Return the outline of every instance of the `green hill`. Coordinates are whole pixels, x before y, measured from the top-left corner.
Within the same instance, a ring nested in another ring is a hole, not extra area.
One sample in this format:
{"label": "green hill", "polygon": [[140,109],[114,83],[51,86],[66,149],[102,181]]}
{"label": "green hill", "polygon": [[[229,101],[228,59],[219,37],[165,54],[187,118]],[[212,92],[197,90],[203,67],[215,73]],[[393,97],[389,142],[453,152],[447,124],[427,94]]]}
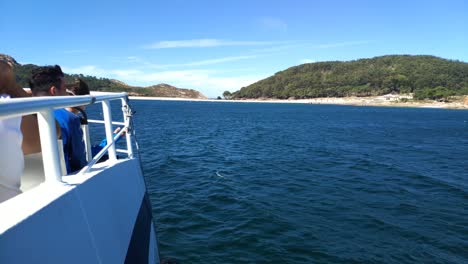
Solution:
{"label": "green hill", "polygon": [[343,62],[337,61],[310,63],[292,67],[251,85],[240,89],[232,95],[232,99],[249,98],[276,98],[280,99],[295,98],[337,97],[360,96],[373,96],[391,93],[414,93],[414,99],[430,99],[447,98],[454,95],[468,95],[468,63],[444,59],[432,56],[389,55],[374,58]]}
{"label": "green hill", "polygon": [[[65,74],[65,81],[68,83],[73,82],[76,78],[80,78],[86,82],[92,91],[115,92],[126,92],[130,95],[137,96],[168,97],[191,98],[203,99],[207,97],[195,90],[179,88],[165,84],[161,84],[144,87],[137,87],[128,85],[123,82],[117,80],[105,78],[99,78],[92,76],[87,76],[80,74]],[[0,54],[0,59],[11,61],[14,65],[18,84],[23,87],[29,87],[29,80],[33,68],[38,66],[31,64],[20,64],[12,57],[4,54]]]}

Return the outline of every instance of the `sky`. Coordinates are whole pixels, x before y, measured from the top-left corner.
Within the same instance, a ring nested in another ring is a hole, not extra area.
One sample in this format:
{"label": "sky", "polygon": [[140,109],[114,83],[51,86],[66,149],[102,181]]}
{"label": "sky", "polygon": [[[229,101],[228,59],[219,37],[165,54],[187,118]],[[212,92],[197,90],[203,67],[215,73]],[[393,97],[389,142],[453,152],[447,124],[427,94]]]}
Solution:
{"label": "sky", "polygon": [[325,61],[345,61],[391,54],[421,54],[468,62],[468,0],[430,0],[354,1],[322,0],[179,0],[127,1],[111,0],[50,1],[0,0],[0,53],[11,55],[21,64],[31,63],[39,65],[60,65],[65,73],[75,73],[117,79],[136,86],[147,86],[162,83],[166,83],[177,87],[195,89],[212,98],[219,96],[226,90],[232,92],[293,66],[305,63]]}

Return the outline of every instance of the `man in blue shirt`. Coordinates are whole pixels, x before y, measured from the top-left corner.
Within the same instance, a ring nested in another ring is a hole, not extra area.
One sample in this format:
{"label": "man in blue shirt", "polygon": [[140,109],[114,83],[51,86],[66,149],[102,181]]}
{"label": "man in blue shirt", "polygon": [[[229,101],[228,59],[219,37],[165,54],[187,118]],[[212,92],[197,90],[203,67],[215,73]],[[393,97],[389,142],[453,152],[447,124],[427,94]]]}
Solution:
{"label": "man in blue shirt", "polygon": [[81,128],[80,119],[78,116],[64,109],[58,109],[54,111],[54,115],[61,128],[62,137],[64,154],[65,161],[68,173],[73,172],[79,170],[84,167],[87,163],[85,152],[85,146],[83,140],[83,133]]}
{"label": "man in blue shirt", "polygon": [[[54,111],[55,117],[60,126],[62,139],[63,143],[64,157],[67,170],[67,173],[71,173],[81,169],[87,164],[84,141],[83,140],[83,133],[80,126],[80,120],[78,116],[64,109],[59,109]],[[39,67],[33,70],[31,79],[29,83],[33,96],[67,96],[63,72],[59,66],[57,65],[51,66]]]}

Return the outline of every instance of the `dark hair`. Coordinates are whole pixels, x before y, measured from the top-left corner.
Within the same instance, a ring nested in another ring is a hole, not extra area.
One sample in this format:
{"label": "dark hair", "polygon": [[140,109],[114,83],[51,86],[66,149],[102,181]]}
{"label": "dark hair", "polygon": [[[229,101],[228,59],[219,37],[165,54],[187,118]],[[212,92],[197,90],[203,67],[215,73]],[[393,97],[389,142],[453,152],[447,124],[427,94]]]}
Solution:
{"label": "dark hair", "polygon": [[14,64],[9,60],[5,58],[5,59],[1,57],[0,58],[0,63],[4,64],[4,65],[9,67],[7,68],[14,69]]}
{"label": "dark hair", "polygon": [[30,88],[33,94],[33,95],[48,94],[50,87],[54,86],[60,90],[62,79],[64,75],[59,65],[54,66],[46,66],[34,68],[32,71],[32,76],[29,82]]}
{"label": "dark hair", "polygon": [[88,85],[82,79],[78,78],[77,80],[76,78],[74,83],[68,84],[66,85],[67,91],[69,91],[73,93],[73,95],[89,95],[90,93],[90,91]]}

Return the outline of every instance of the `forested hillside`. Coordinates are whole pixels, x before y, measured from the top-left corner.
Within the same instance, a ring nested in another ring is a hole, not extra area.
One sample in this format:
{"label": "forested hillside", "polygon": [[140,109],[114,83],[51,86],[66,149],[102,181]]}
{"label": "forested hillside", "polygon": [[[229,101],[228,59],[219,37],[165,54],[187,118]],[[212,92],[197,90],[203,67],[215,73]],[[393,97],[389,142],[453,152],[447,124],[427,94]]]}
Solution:
{"label": "forested hillside", "polygon": [[242,89],[232,94],[232,98],[277,98],[281,99],[294,98],[338,97],[357,96],[372,96],[393,93],[414,93],[414,99],[432,99],[445,98],[455,95],[468,95],[468,63],[449,60],[431,56],[389,55],[374,58],[343,62],[337,61],[310,63],[292,67]]}

